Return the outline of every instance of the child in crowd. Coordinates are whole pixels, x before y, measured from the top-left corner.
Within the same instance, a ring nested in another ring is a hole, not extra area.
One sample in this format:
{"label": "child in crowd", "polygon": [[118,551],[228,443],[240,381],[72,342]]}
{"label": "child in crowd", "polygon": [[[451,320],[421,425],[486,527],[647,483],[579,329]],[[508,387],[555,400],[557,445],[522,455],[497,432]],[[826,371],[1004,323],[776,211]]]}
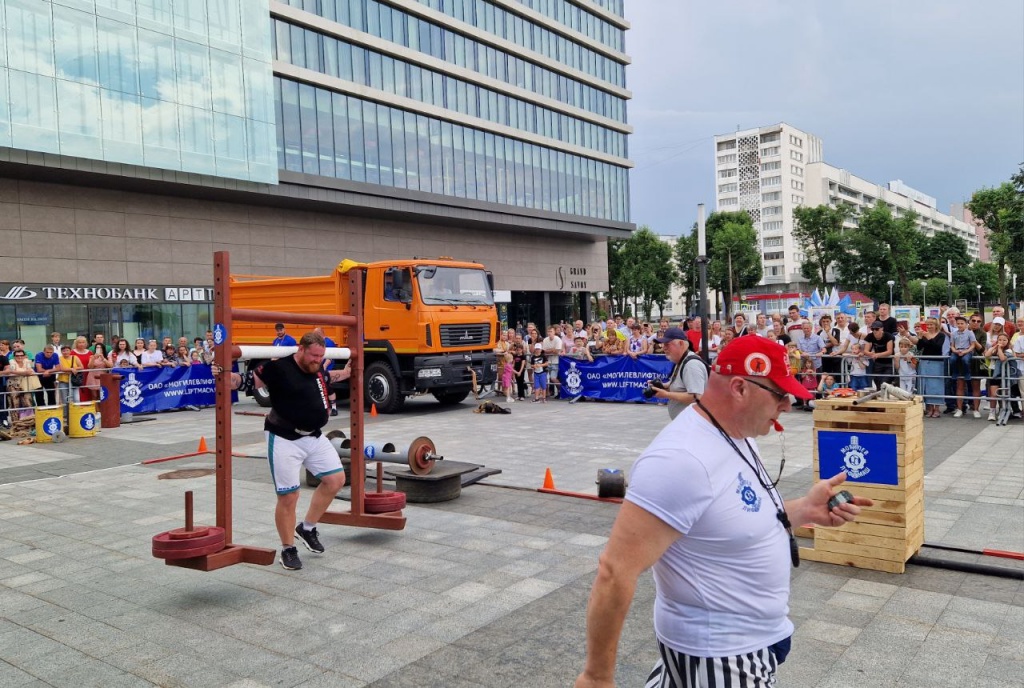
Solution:
{"label": "child in crowd", "polygon": [[790,341],[786,346],[790,370],[790,373],[795,376],[799,374],[801,370],[801,353],[796,342]]}
{"label": "child in crowd", "polygon": [[839,389],[839,385],[836,381],[834,375],[825,373],[822,377],[821,381],[817,387],[817,391],[819,398],[830,398],[835,390]]}
{"label": "child in crowd", "polygon": [[517,400],[524,401],[527,388],[527,357],[523,343],[517,341],[513,346],[512,352],[515,380],[517,391]]}
{"label": "child in crowd", "polygon": [[[989,382],[989,406],[988,421],[995,421],[999,403],[1009,403],[1009,398],[1014,396],[1012,389],[1017,383],[1019,365],[1015,359],[1014,350],[1010,343],[1010,339],[1006,332],[998,333],[996,342],[984,352],[993,363],[993,372]],[[1004,378],[1007,383],[1003,386]],[[1004,388],[1001,395],[1000,388]]]}
{"label": "child in crowd", "polygon": [[915,394],[918,361],[915,356],[911,353],[911,343],[909,339],[904,337],[900,339],[898,344],[899,350],[897,356],[900,389]]}
{"label": "child in crowd", "polygon": [[513,390],[515,379],[514,357],[511,351],[507,351],[503,354],[502,381],[502,387],[506,396],[506,402],[510,403],[514,401]]}
{"label": "child in crowd", "polygon": [[867,389],[870,385],[867,373],[867,360],[863,355],[863,345],[859,343],[854,343],[851,347],[851,353],[848,355],[850,359],[850,389],[857,391]]}
{"label": "child in crowd", "polygon": [[573,359],[593,362],[593,357],[587,344],[586,338],[581,336],[577,336],[574,341],[574,345],[571,349],[568,355]]}
{"label": "child in crowd", "polygon": [[[819,385],[818,378],[814,366],[814,360],[810,357],[806,357],[803,361],[803,369],[797,376],[798,382],[806,389],[812,393],[816,393]],[[811,410],[815,407],[812,400],[803,405],[798,401],[798,405],[802,405],[805,410]]]}
{"label": "child in crowd", "polygon": [[961,315],[955,317],[956,330],[951,333],[950,358],[951,371],[950,375],[955,384],[956,405],[955,418],[963,417],[965,388],[970,385],[972,378],[972,371],[971,362],[976,338],[974,333],[967,329],[967,319]]}
{"label": "child in crowd", "polygon": [[542,345],[538,342],[534,347],[534,351],[530,361],[533,372],[533,402],[541,402],[546,403],[547,387],[547,373],[548,361],[546,355],[544,354]]}

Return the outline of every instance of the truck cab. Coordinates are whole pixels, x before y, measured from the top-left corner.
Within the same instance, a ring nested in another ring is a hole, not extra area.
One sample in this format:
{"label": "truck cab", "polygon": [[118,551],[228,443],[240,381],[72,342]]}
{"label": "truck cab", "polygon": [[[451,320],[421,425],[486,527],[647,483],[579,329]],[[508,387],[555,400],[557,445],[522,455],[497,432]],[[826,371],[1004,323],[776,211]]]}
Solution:
{"label": "truck cab", "polygon": [[[441,258],[360,263],[345,259],[332,274],[324,277],[232,279],[232,306],[300,313],[348,313],[349,271],[363,271],[364,377],[366,404],[375,405],[380,413],[398,412],[408,396],[430,392],[442,404],[459,403],[469,395],[475,377],[476,385],[494,384],[498,370],[493,350],[499,335],[491,275],[480,264]],[[254,323],[236,327],[236,341],[265,344],[274,337],[268,325]],[[347,329],[326,327],[324,332],[340,346],[347,346]],[[267,406],[270,400],[257,394],[257,401]],[[300,332],[304,327],[299,324],[289,329]],[[341,383],[341,392],[347,392],[347,383]]]}

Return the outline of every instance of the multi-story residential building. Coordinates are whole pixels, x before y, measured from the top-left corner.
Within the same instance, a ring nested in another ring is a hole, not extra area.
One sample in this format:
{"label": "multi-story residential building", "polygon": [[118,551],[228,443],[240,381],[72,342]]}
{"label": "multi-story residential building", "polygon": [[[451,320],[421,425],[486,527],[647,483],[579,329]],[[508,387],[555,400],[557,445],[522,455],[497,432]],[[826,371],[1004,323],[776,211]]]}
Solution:
{"label": "multi-story residential building", "polygon": [[[927,236],[931,237],[937,232],[949,232],[965,240],[969,257],[973,260],[979,259],[981,254],[981,244],[976,226],[960,217],[938,211],[936,199],[906,185],[900,180],[889,181],[885,186],[870,182],[823,162],[808,165],[808,177],[814,181],[813,188],[809,188],[806,197],[806,204],[810,206],[825,204],[836,206],[843,204],[853,208],[855,215],[870,209],[880,202],[885,203],[897,217],[911,211],[917,214],[917,227]],[[849,222],[848,226],[854,226],[855,222]]]}
{"label": "multi-story residential building", "polygon": [[589,309],[589,292],[607,289],[606,238],[629,236],[628,141],[625,34],[621,0],[141,0],[0,0],[0,337],[35,340],[46,331],[119,333],[129,337],[193,334],[209,326],[212,252],[229,249],[235,272],[270,275],[326,274],[344,257],[360,260],[448,255],[482,261],[495,273],[497,289],[512,292],[508,319],[555,320]]}
{"label": "multi-story residential building", "polygon": [[715,137],[716,208],[720,211],[742,210],[749,213],[757,231],[764,272],[760,285],[778,293],[807,291],[808,283],[800,274],[800,266],[805,257],[793,237],[793,209],[802,206],[847,204],[860,212],[882,201],[897,215],[912,210],[918,214],[918,227],[929,237],[937,231],[951,232],[966,240],[971,259],[979,258],[982,249],[977,228],[959,216],[940,213],[934,199],[896,180],[883,186],[858,177],[824,162],[822,139],[782,123]]}
{"label": "multi-story residential building", "polygon": [[763,284],[783,284],[793,281],[800,281],[799,266],[803,258],[792,237],[792,209],[804,204],[807,183],[806,172],[808,164],[820,161],[822,157],[821,139],[783,123],[747,130],[715,137],[716,210],[721,211],[747,211],[751,216],[760,246],[764,272]]}

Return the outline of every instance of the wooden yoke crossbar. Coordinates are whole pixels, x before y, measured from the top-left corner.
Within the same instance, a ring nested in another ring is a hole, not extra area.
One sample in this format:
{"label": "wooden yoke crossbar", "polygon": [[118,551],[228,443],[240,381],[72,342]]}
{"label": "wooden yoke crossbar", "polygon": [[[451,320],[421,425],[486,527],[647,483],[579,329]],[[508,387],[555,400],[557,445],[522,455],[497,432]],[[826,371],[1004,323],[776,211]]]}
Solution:
{"label": "wooden yoke crossbar", "polygon": [[246,309],[232,309],[230,305],[230,268],[228,251],[219,251],[214,253],[214,321],[223,327],[228,340],[216,346],[215,361],[222,371],[216,380],[216,516],[217,526],[224,529],[226,546],[218,552],[194,558],[165,560],[168,565],[210,571],[240,563],[271,565],[276,557],[276,550],[233,544],[232,539],[232,425],[230,380],[233,354],[237,353],[230,340],[234,320],[272,323],[283,321],[319,326],[333,325],[348,327],[348,342],[351,353],[350,402],[351,450],[351,507],[349,512],[326,511],[321,519],[323,523],[395,530],[402,530],[407,522],[401,511],[381,514],[364,513],[365,465],[363,454],[363,316],[361,311],[363,274],[358,270],[349,271],[350,302],[354,313],[346,315],[302,314]]}

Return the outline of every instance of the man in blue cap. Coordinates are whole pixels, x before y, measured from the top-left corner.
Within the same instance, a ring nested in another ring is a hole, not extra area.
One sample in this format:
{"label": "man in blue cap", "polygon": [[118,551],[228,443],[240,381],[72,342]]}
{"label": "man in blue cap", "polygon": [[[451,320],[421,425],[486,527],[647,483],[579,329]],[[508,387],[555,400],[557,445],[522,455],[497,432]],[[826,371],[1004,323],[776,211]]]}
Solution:
{"label": "man in blue cap", "polygon": [[654,340],[662,345],[664,353],[674,366],[667,388],[652,387],[657,398],[668,400],[668,411],[671,419],[675,419],[682,410],[699,399],[705,388],[708,378],[708,370],[702,359],[690,351],[690,344],[686,331],[678,327],[673,327],[666,330],[664,334]]}

